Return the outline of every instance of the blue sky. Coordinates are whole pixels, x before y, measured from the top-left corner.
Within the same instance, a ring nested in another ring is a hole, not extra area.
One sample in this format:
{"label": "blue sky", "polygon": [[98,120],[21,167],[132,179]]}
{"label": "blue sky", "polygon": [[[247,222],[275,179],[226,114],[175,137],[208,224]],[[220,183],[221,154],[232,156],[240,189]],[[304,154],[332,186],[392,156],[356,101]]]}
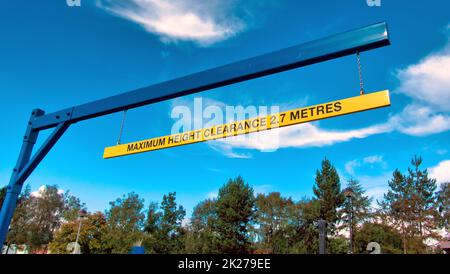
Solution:
{"label": "blue sky", "polygon": [[[295,199],[311,195],[315,172],[324,157],[329,158],[339,171],[343,182],[352,177],[360,180],[372,197],[380,197],[385,190],[392,171],[397,167],[405,171],[412,156],[418,154],[424,156],[424,165],[441,182],[450,180],[450,2],[445,0],[427,1],[381,1],[381,7],[369,7],[364,0],[342,1],[269,1],[243,0],[221,1],[164,1],[160,0],[104,1],[81,0],[81,7],[68,7],[65,0],[51,1],[3,1],[0,10],[0,139],[2,146],[0,157],[0,182],[7,183],[20,148],[21,140],[31,109],[38,107],[50,112],[101,98],[322,37],[386,20],[389,26],[392,46],[363,53],[361,57],[366,91],[391,90],[392,107],[280,129],[280,148],[271,152],[260,151],[271,139],[263,134],[255,141],[234,141],[202,143],[107,160],[102,159],[103,147],[114,145],[118,135],[122,114],[114,114],[73,125],[27,181],[34,191],[44,184],[55,184],[77,196],[92,210],[108,209],[108,202],[133,190],[146,200],[160,202],[164,193],[176,191],[178,200],[190,213],[194,205],[206,198],[216,195],[218,188],[230,178],[241,174],[258,192],[278,191]],[[204,105],[279,106],[283,109],[324,102],[357,95],[359,86],[355,55],[319,64],[128,111],[122,141],[127,142],[169,134],[176,119],[171,118],[172,108],[179,105],[192,106],[194,98],[202,97]]]}

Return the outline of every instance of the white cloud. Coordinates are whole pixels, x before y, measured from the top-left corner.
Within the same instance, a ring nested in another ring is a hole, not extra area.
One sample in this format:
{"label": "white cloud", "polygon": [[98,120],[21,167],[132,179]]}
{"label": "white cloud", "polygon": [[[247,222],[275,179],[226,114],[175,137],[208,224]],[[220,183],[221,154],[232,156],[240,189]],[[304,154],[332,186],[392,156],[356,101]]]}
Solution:
{"label": "white cloud", "polygon": [[430,178],[432,178],[436,179],[438,184],[444,183],[446,182],[450,182],[450,160],[445,160],[440,162],[437,166],[429,168],[429,174]]}
{"label": "white cloud", "polygon": [[345,163],[344,167],[348,175],[355,177],[356,175],[355,169],[364,165],[369,165],[373,167],[375,164],[380,165],[381,165],[382,169],[387,167],[387,163],[383,160],[383,156],[381,155],[372,155],[370,156],[364,157],[362,160],[358,159],[351,160]]}
{"label": "white cloud", "polygon": [[388,189],[388,188],[386,185],[385,187],[381,186],[379,187],[373,187],[366,190],[366,194],[368,197],[373,199],[372,202],[372,206],[376,207],[377,201],[382,201],[383,198],[385,193],[387,193]]}
{"label": "white cloud", "polygon": [[206,196],[207,199],[216,199],[218,197],[218,193],[215,191],[213,192],[209,192]]}
{"label": "white cloud", "polygon": [[382,163],[384,162],[383,157],[382,155],[371,155],[373,156],[368,156],[364,158],[363,157],[363,162],[366,163],[372,164],[377,163]]}
{"label": "white cloud", "polygon": [[255,133],[248,135],[232,137],[218,140],[219,143],[226,144],[222,147],[233,148],[256,149],[262,151],[272,151],[279,148],[298,147],[320,147],[332,145],[336,143],[348,141],[357,138],[364,138],[371,135],[382,133],[389,131],[389,128],[384,125],[378,125],[352,130],[332,130],[322,129],[313,124],[309,123],[310,124],[302,124]]}
{"label": "white cloud", "polygon": [[188,227],[191,223],[191,222],[190,218],[183,218],[182,223],[181,221],[181,226],[184,227]]}
{"label": "white cloud", "polygon": [[398,71],[397,76],[401,83],[401,84],[397,91],[421,102],[425,102],[434,108],[443,111],[450,111],[450,47],[448,44],[443,51],[430,55],[416,64],[408,66],[408,67],[402,70]]}
{"label": "white cloud", "polygon": [[252,155],[249,153],[241,153],[233,151],[233,146],[229,144],[224,143],[220,141],[209,141],[208,144],[210,147],[226,156],[226,157],[230,158],[245,159],[251,159]]}
{"label": "white cloud", "polygon": [[356,176],[362,186],[366,191],[366,196],[373,198],[373,205],[375,208],[377,204],[377,200],[382,200],[384,194],[389,190],[388,182],[392,177],[392,172],[385,172],[381,174],[373,176],[364,175],[360,175]]}
{"label": "white cloud", "polygon": [[389,123],[399,131],[405,134],[416,136],[425,136],[450,130],[450,44],[448,39],[447,45],[442,50],[429,55],[422,60],[403,69],[397,71],[396,75],[401,83],[396,92],[400,93],[412,98],[413,102],[405,106],[402,112],[395,115],[389,119]]}
{"label": "white cloud", "polygon": [[357,167],[361,166],[361,163],[357,160],[350,160],[352,161],[348,161],[345,165],[345,169],[347,173],[351,175],[355,175],[355,170],[353,170]]}
{"label": "white cloud", "polygon": [[401,113],[396,114],[389,119],[388,124],[393,128],[405,134],[416,136],[425,136],[442,132],[446,131],[450,129],[450,116],[446,113],[438,113],[431,107],[414,103],[406,106]]}
{"label": "white cloud", "polygon": [[132,0],[128,1],[114,0],[100,0],[98,6],[114,14],[136,23],[143,27],[147,31],[161,36],[163,42],[180,41],[193,41],[205,45],[213,43],[230,37],[242,30],[244,25],[242,21],[233,16],[231,11],[232,7],[232,1],[218,1],[172,0],[168,1],[164,0]]}
{"label": "white cloud", "polygon": [[[42,194],[46,192],[47,186],[45,185],[41,185],[38,189],[38,190],[31,192],[30,195],[34,197],[38,197],[36,198],[42,197]],[[64,190],[60,189],[59,188],[57,192],[59,195],[63,195],[64,194]]]}

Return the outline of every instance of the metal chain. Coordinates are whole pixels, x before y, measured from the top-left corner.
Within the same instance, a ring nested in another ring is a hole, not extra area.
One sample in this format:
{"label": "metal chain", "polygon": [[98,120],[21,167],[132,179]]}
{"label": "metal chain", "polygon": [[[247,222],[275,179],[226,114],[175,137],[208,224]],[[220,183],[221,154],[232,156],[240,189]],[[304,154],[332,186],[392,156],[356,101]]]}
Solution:
{"label": "metal chain", "polygon": [[360,86],[360,95],[364,95],[364,86],[362,74],[362,70],[360,58],[360,52],[358,51],[356,52],[357,56],[357,59],[358,71]]}
{"label": "metal chain", "polygon": [[117,142],[117,146],[118,145],[121,143],[121,139],[123,131],[125,121],[126,117],[127,110],[124,110],[123,115],[122,121],[119,134]]}

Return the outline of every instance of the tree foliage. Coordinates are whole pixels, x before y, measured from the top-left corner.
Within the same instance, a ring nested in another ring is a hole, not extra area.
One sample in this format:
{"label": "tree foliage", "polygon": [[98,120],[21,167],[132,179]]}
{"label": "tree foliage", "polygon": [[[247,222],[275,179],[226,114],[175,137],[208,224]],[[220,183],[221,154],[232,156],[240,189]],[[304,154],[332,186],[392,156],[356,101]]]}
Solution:
{"label": "tree foliage", "polygon": [[30,187],[27,185],[19,197],[18,203],[11,224],[7,239],[7,243],[21,244],[27,244],[31,239],[31,233],[33,233],[33,230],[31,230],[32,224],[35,219],[33,216],[36,212],[32,210],[32,198],[30,195]]}
{"label": "tree foliage", "polygon": [[214,225],[217,220],[216,200],[212,199],[208,199],[203,201],[196,205],[193,211],[186,237],[186,253],[218,253],[218,237],[217,233],[214,228]]}
{"label": "tree foliage", "polygon": [[426,239],[437,237],[434,230],[437,226],[437,198],[435,191],[437,187],[435,179],[429,178],[427,170],[419,170],[422,163],[422,158],[415,156],[411,161],[412,168],[408,168],[408,174],[404,175],[397,169],[393,172],[393,177],[389,182],[389,189],[383,200],[379,203],[381,207],[380,214],[386,224],[389,224],[401,232],[403,243],[403,253],[423,253],[427,252],[425,242]]}
{"label": "tree foliage", "polygon": [[325,158],[322,162],[321,169],[316,171],[315,186],[314,184],[313,191],[315,195],[315,201],[319,204],[318,219],[326,220],[328,233],[332,235],[335,233],[337,223],[340,219],[339,208],[344,202],[344,196],[341,191],[340,179],[336,170],[329,160]]}
{"label": "tree foliage", "polygon": [[[322,162],[321,167],[316,173],[313,198],[306,197],[296,201],[277,192],[254,195],[252,187],[240,177],[230,180],[220,188],[217,198],[205,200],[196,205],[188,222],[185,218],[186,210],[177,203],[175,191],[164,195],[160,204],[152,201],[144,211],[144,200],[135,193],[129,193],[110,203],[110,208],[104,212],[88,213],[84,219],[79,219],[79,211],[87,208],[80,200],[68,192],[62,193],[56,185],[47,186],[32,194],[28,186],[20,195],[7,240],[8,244],[27,244],[32,251],[47,249],[53,253],[68,253],[67,245],[76,240],[79,225],[81,220],[81,228],[78,241],[82,253],[88,254],[101,253],[129,253],[133,245],[143,243],[147,253],[171,254],[178,253],[224,253],[228,254],[263,253],[318,253],[318,219],[324,219],[328,224],[327,241],[328,253],[348,253],[348,239],[344,230],[351,224],[354,234],[354,253],[367,253],[367,243],[379,242],[383,253],[427,253],[432,251],[425,243],[430,239],[439,239],[435,233],[437,228],[449,228],[449,183],[442,183],[437,191],[436,181],[430,178],[426,169],[421,169],[422,159],[414,156],[407,174],[402,174],[397,168],[388,183],[389,189],[380,202],[378,212],[371,211],[371,200],[360,183],[355,179],[348,181],[348,188],[352,189],[351,202],[341,190],[340,179],[334,166],[326,158]],[[0,192],[0,204],[6,193],[4,187]],[[348,214],[353,214],[350,224]]]}
{"label": "tree foliage", "polygon": [[388,254],[399,254],[403,252],[402,238],[399,232],[386,224],[365,222],[362,226],[358,231],[355,236],[355,253],[366,254],[369,252],[366,249],[368,244],[371,242],[377,242],[381,247],[381,253]]}
{"label": "tree foliage", "polygon": [[107,229],[103,239],[106,247],[106,253],[129,253],[133,245],[138,242],[143,240],[143,236],[142,231],[145,215],[142,210],[144,206],[144,200],[139,198],[137,194],[132,192],[110,203],[111,207],[106,213],[107,222],[106,223]]}
{"label": "tree foliage", "polygon": [[251,249],[249,232],[250,226],[254,219],[254,207],[255,199],[253,194],[253,190],[240,176],[234,179],[230,179],[227,184],[222,187],[219,192],[216,204],[217,218],[214,225],[214,229],[217,233],[218,239],[220,243],[219,250],[220,253],[237,253],[241,254],[250,252],[250,247]]}
{"label": "tree foliage", "polygon": [[87,216],[83,218],[75,219],[63,224],[56,234],[53,240],[49,245],[49,249],[51,253],[64,254],[71,252],[67,248],[68,244],[76,241],[77,232],[81,222],[80,233],[78,243],[80,245],[82,254],[97,254],[104,253],[108,248],[107,242],[105,242],[105,237],[107,230],[105,215],[99,211],[92,214],[87,214]]}
{"label": "tree foliage", "polygon": [[66,207],[65,206],[64,194],[60,193],[56,185],[48,185],[44,187],[35,195],[30,194],[29,188],[26,188],[19,200],[18,206],[12,220],[10,233],[8,235],[8,243],[20,244],[24,243],[28,244],[31,250],[35,250],[43,248],[46,249],[48,243],[52,241],[54,234],[60,226],[62,222]]}
{"label": "tree foliage", "polygon": [[342,225],[339,227],[342,229],[347,229],[351,225],[353,232],[353,236],[358,233],[358,226],[369,220],[371,216],[371,205],[372,199],[365,195],[365,191],[361,185],[358,181],[354,179],[350,179],[347,186],[346,190],[350,192],[350,196],[344,202],[341,208],[341,221]]}
{"label": "tree foliage", "polygon": [[450,183],[448,182],[447,182],[440,185],[440,189],[437,194],[438,209],[439,215],[439,226],[444,228],[448,231],[449,230],[450,222]]}
{"label": "tree foliage", "polygon": [[167,254],[176,253],[181,253],[184,249],[184,244],[183,240],[185,232],[181,225],[185,215],[185,211],[183,207],[176,204],[176,193],[172,192],[163,196],[163,200],[161,204],[161,208],[162,212],[157,212],[157,205],[154,203],[151,204],[148,212],[146,231],[149,234],[145,244],[148,252],[153,253]]}
{"label": "tree foliage", "polygon": [[298,225],[296,216],[298,216],[299,212],[297,205],[293,202],[291,198],[283,198],[279,192],[272,192],[267,195],[262,194],[258,194],[256,198],[256,223],[258,224],[257,235],[259,242],[261,243],[260,248],[268,253],[288,253],[290,248],[290,244],[295,236]]}

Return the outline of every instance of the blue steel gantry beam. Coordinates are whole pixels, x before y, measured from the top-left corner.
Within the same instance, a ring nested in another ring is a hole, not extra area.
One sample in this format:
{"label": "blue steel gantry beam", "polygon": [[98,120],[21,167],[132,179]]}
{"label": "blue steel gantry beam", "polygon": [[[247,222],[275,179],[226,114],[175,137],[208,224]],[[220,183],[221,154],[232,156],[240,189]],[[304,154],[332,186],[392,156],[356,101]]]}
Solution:
{"label": "blue steel gantry beam", "polygon": [[[92,102],[68,108],[52,113],[46,114],[41,110],[34,110],[30,118],[17,163],[7,187],[7,193],[0,214],[0,241],[1,247],[5,241],[11,219],[13,215],[22,186],[27,178],[71,124],[81,121],[174,98],[253,79],[309,65],[389,45],[390,43],[387,24],[383,22],[320,39],[233,63],[157,84]],[[32,158],[31,156],[32,151],[40,130],[55,128],[53,132]]]}
{"label": "blue steel gantry beam", "polygon": [[75,122],[113,113],[203,91],[285,71],[353,54],[357,51],[362,52],[391,44],[389,42],[387,24],[384,22],[294,46],[270,53],[182,77],[107,98],[55,112],[36,118],[32,125],[35,130],[53,127],[63,121]]}

